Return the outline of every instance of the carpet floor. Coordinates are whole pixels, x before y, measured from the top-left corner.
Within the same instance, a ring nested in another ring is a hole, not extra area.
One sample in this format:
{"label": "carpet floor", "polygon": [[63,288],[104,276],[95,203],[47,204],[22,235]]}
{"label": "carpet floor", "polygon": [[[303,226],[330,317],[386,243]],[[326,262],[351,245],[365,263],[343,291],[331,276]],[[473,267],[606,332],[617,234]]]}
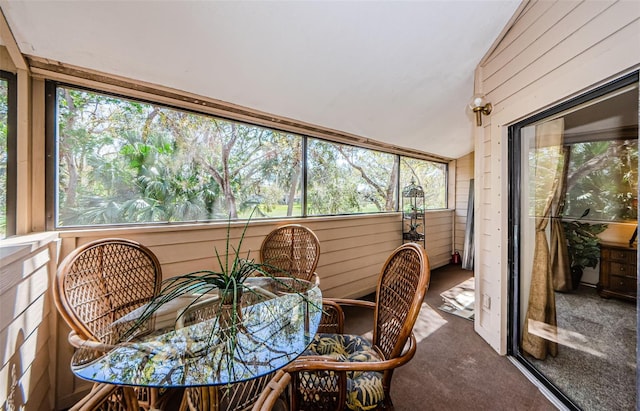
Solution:
{"label": "carpet floor", "polygon": [[[395,371],[392,382],[391,394],[396,410],[433,410],[444,411],[477,410],[507,411],[520,410],[556,410],[555,406],[505,357],[497,354],[474,330],[474,322],[437,309],[442,303],[441,293],[472,276],[472,272],[450,265],[432,271],[431,283],[414,329],[418,342],[417,353],[409,363]],[[345,332],[363,334],[371,331],[372,316],[363,310],[352,308],[345,310],[347,320]]]}
{"label": "carpet floor", "polygon": [[635,305],[630,302],[601,298],[594,288],[582,286],[572,293],[556,293],[556,305],[559,342],[557,357],[548,357],[543,361],[532,359],[529,360],[582,409],[593,411],[620,410],[634,410],[636,402],[636,318]]}

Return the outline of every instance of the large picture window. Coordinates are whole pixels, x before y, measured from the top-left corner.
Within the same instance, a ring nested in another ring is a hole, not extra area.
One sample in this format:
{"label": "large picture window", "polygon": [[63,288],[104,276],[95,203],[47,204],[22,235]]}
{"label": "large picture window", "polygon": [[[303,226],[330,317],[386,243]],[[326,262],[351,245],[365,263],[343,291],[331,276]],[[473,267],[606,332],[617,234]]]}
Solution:
{"label": "large picture window", "polygon": [[307,190],[309,215],[336,214],[363,213],[396,211],[397,168],[398,156],[387,153],[333,143],[314,139],[310,139],[308,153],[308,175]]}
{"label": "large picture window", "polygon": [[402,157],[400,165],[400,183],[401,187],[406,187],[412,181],[423,188],[425,196],[425,209],[443,209],[447,207],[447,164],[406,157]]}
{"label": "large picture window", "polygon": [[259,216],[274,217],[301,215],[299,200],[301,184],[301,137],[264,128],[141,102],[112,97],[107,95],[64,87],[57,87],[57,191],[58,208],[57,225],[62,227],[103,224],[200,221],[244,217],[256,206]]}
{"label": "large picture window", "polygon": [[50,126],[55,138],[55,164],[49,166],[56,192],[54,202],[55,227],[208,221],[245,218],[255,209],[254,217],[274,218],[362,213],[397,212],[399,172],[407,182],[412,177],[423,185],[428,198],[427,209],[446,208],[446,164],[404,157],[394,154],[321,140],[204,114],[49,82],[51,98],[48,109],[56,111]]}

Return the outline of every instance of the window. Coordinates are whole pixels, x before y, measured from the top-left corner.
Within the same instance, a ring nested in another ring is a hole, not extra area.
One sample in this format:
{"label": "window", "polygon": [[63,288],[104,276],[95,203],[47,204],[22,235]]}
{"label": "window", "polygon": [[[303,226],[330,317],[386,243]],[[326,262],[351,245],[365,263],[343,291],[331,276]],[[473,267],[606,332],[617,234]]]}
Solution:
{"label": "window", "polygon": [[369,213],[391,211],[396,211],[397,168],[398,156],[386,153],[313,139],[309,139],[308,158],[308,176],[307,187],[308,215],[363,213]]}
{"label": "window", "polygon": [[16,104],[15,75],[11,73],[0,71],[0,239],[10,236],[15,234],[15,191],[16,183],[15,179],[16,167],[16,146],[15,115]]}
{"label": "window", "polygon": [[256,208],[255,217],[281,218],[294,216],[392,212],[397,211],[399,172],[407,184],[412,177],[425,188],[427,209],[446,208],[446,164],[414,159],[374,150],[334,143],[204,114],[49,82],[48,107],[55,115],[50,116],[49,130],[55,143],[55,163],[48,164],[49,182],[56,188],[47,205],[55,220],[49,222],[51,227],[63,227],[204,221],[246,218]]}
{"label": "window", "polygon": [[442,209],[447,207],[447,164],[405,157],[401,157],[400,176],[400,186],[404,187],[408,185],[413,181],[418,185],[422,186],[425,196],[425,209]]}
{"label": "window", "polygon": [[245,217],[256,207],[258,216],[273,217],[301,215],[299,200],[301,187],[302,137],[246,124],[73,88],[57,87],[57,226],[62,227],[104,224],[197,221]]}

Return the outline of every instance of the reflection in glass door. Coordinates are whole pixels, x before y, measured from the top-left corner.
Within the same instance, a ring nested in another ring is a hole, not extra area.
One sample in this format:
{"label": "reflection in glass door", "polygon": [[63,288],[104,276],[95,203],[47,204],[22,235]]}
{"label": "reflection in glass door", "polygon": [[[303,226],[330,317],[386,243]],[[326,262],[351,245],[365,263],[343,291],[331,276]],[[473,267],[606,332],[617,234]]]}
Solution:
{"label": "reflection in glass door", "polygon": [[518,188],[511,195],[510,219],[512,223],[511,241],[512,297],[510,321],[510,353],[528,368],[570,408],[594,410],[636,409],[636,348],[637,242],[631,240],[637,225],[638,169],[638,73],[620,80],[511,127],[510,132],[511,187]]}

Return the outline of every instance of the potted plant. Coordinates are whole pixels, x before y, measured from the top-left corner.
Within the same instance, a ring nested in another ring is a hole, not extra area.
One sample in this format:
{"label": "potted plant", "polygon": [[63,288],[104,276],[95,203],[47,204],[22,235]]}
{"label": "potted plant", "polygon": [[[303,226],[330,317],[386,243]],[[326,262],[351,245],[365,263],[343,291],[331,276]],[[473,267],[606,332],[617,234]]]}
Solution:
{"label": "potted plant", "polygon": [[217,290],[218,298],[216,302],[218,304],[219,320],[226,323],[224,328],[236,330],[241,324],[241,301],[244,294],[256,295],[255,290],[244,285],[247,278],[254,276],[262,276],[276,279],[279,286],[284,290],[304,296],[301,292],[297,291],[296,279],[289,281],[279,277],[290,277],[289,273],[266,263],[259,263],[249,258],[250,250],[244,258],[240,253],[246,231],[253,214],[253,210],[244,227],[237,245],[231,244],[230,234],[232,221],[228,221],[225,252],[222,256],[216,247],[215,254],[220,270],[201,270],[173,277],[164,281],[160,292],[141,312],[128,331],[123,337],[125,340],[137,335],[147,322],[161,307],[175,299],[187,295],[193,295],[197,296],[182,311],[177,320],[181,322],[181,316],[191,308],[211,297],[211,293]]}
{"label": "potted plant", "polygon": [[572,281],[572,288],[576,290],[582,277],[584,268],[587,267],[595,268],[598,264],[600,252],[599,245],[600,241],[598,235],[607,228],[607,224],[601,223],[595,224],[579,221],[589,214],[590,210],[588,207],[581,217],[575,220],[563,222],[571,267]]}

